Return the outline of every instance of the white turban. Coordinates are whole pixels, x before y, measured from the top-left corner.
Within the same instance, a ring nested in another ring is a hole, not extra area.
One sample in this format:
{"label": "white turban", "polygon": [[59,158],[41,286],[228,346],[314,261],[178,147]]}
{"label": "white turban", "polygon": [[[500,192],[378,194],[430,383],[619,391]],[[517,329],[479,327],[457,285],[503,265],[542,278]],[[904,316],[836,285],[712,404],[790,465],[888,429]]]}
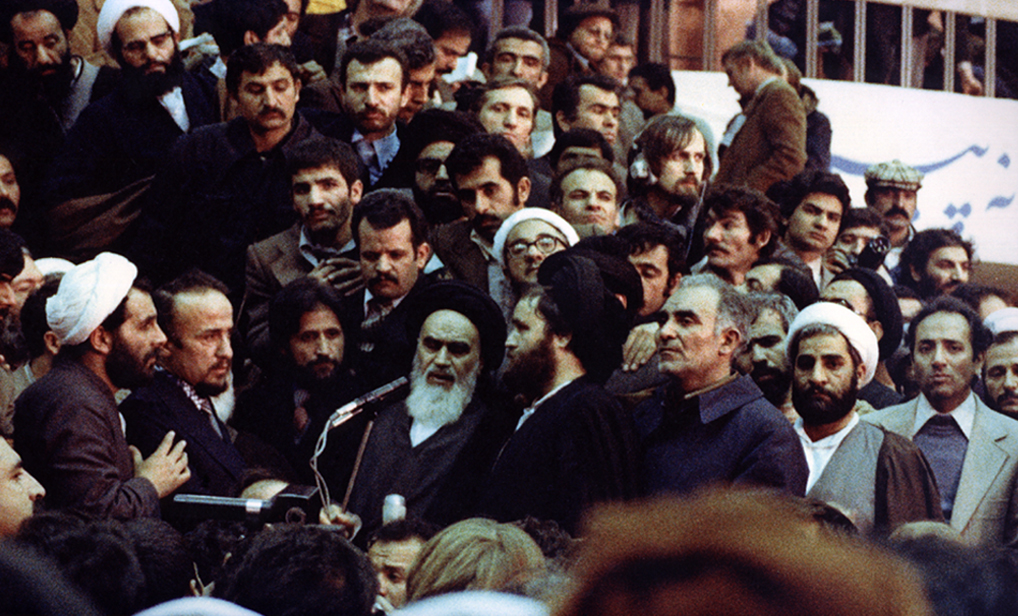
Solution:
{"label": "white turban", "polygon": [[543,221],[551,225],[563,234],[567,241],[568,246],[572,246],[579,241],[579,237],[573,226],[560,216],[549,210],[542,208],[524,208],[507,218],[501,225],[494,238],[494,252],[501,266],[505,267],[504,254],[504,247],[509,234],[515,226],[524,221],[535,219]]}
{"label": "white turban", "polygon": [[179,17],[176,9],[169,0],[105,0],[97,19],[96,28],[97,39],[103,49],[112,52],[111,39],[117,23],[126,11],[136,7],[150,8],[163,16],[174,33],[179,33],[180,27]]}
{"label": "white turban", "polygon": [[786,341],[788,357],[792,364],[796,359],[796,350],[790,347],[798,332],[812,325],[830,325],[843,334],[859,355],[866,368],[864,379],[859,384],[859,388],[867,384],[874,378],[879,358],[878,342],[874,333],[864,320],[850,309],[834,303],[822,301],[808,306],[799,313],[790,326]]}
{"label": "white turban", "polygon": [[59,338],[62,345],[75,345],[85,341],[94,330],[111,314],[128,294],[137,275],[137,267],[121,255],[103,252],[90,261],[77,265],[62,277],[57,293],[46,302],[47,321],[50,328]]}
{"label": "white turban", "polygon": [[52,257],[37,259],[35,262],[37,267],[44,276],[52,274],[58,274],[63,275],[75,266],[73,262],[60,258]]}
{"label": "white turban", "polygon": [[995,311],[985,318],[984,323],[985,327],[989,329],[994,337],[1001,333],[1011,331],[1018,331],[1018,325],[1020,313],[1017,308],[1010,308],[1009,307]]}

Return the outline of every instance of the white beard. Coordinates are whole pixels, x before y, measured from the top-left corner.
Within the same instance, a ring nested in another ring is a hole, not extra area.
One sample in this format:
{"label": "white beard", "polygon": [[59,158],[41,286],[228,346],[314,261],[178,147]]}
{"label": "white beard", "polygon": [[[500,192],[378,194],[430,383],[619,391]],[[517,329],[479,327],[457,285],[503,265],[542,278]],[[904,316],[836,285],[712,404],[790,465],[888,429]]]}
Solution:
{"label": "white beard", "polygon": [[453,385],[448,389],[442,386],[429,383],[416,355],[412,365],[410,393],[405,402],[409,415],[413,420],[412,433],[416,431],[415,426],[428,430],[430,435],[443,426],[457,421],[471,400],[480,371],[479,363],[472,372],[461,379],[456,379]]}

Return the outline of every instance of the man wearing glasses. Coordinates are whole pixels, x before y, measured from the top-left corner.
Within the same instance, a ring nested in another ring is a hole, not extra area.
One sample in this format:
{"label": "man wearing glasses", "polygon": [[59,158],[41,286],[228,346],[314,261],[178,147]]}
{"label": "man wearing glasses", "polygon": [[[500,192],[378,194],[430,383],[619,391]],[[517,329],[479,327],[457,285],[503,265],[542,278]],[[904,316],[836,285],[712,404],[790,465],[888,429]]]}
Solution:
{"label": "man wearing glasses", "polygon": [[510,300],[501,306],[505,317],[509,320],[514,307],[529,285],[537,284],[539,267],[547,257],[574,245],[579,239],[577,232],[566,220],[551,211],[540,208],[525,208],[511,216],[502,224],[494,240],[494,251],[503,267],[505,275],[512,288],[507,296]]}

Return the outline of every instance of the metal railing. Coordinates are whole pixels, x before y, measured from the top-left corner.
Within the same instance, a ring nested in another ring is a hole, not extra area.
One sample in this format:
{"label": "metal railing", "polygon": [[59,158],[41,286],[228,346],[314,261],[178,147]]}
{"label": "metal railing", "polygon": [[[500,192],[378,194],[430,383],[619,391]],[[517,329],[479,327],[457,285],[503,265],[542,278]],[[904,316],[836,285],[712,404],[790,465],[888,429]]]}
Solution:
{"label": "metal railing", "polygon": [[[997,21],[1011,22],[1014,28],[1018,18],[1018,4],[1012,0],[882,0],[880,4],[901,7],[901,23],[899,49],[899,84],[910,84],[916,67],[913,47],[914,9],[927,9],[943,12],[945,42],[941,51],[944,61],[943,90],[955,91],[957,77],[956,48],[954,44],[957,34],[956,18],[959,14],[984,18],[984,96],[995,96]],[[643,0],[639,30],[641,34],[641,60],[667,62],[673,58],[668,37],[671,0]],[[853,34],[852,81],[862,82],[866,81],[867,6],[873,3],[865,0],[829,0],[836,2],[852,2],[854,6]],[[704,11],[701,57],[701,70],[720,70],[716,60],[722,50],[718,48],[718,21],[720,0],[702,0]],[[820,29],[819,12],[821,0],[806,0],[806,21],[804,67],[806,77],[816,78],[823,77],[818,46]],[[555,34],[560,5],[580,3],[584,0],[544,0],[542,7],[543,32],[548,38]],[[756,36],[763,39],[767,35],[769,0],[753,0],[757,2],[754,17]],[[493,21],[490,31],[494,32],[501,24],[503,0],[491,0]],[[597,0],[592,4],[611,5],[610,0]]]}

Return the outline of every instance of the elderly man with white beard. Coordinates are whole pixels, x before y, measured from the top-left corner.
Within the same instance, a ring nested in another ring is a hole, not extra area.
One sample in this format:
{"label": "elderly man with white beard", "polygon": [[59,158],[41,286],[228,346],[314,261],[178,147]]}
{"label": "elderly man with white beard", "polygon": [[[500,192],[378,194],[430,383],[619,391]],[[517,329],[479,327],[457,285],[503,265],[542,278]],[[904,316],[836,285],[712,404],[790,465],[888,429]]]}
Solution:
{"label": "elderly man with white beard", "polygon": [[502,361],[506,327],[500,310],[493,300],[470,284],[458,281],[442,281],[422,290],[408,319],[408,332],[418,340],[410,378],[410,393],[406,400],[381,409],[370,432],[363,460],[352,491],[350,510],[360,515],[368,532],[380,526],[383,501],[388,494],[404,496],[408,517],[419,518],[443,526],[469,516],[476,508],[479,493],[501,445],[514,430],[516,419],[492,395],[492,375]]}

